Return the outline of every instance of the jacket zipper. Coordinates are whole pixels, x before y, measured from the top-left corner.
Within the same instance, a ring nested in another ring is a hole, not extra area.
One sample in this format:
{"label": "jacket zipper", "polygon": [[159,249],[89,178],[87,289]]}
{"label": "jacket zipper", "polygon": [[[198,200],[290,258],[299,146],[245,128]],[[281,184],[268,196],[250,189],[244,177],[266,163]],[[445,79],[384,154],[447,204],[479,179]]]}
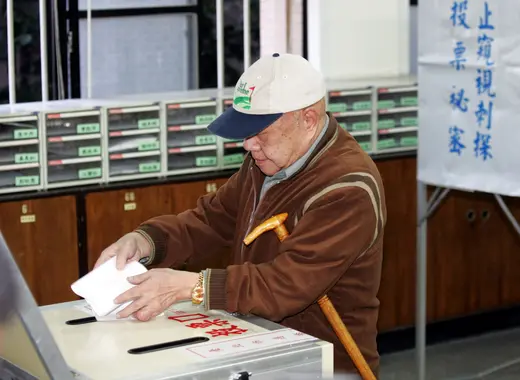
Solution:
{"label": "jacket zipper", "polygon": [[241,261],[244,262],[244,248],[245,244],[243,243],[243,239],[249,234],[252,224],[253,219],[255,215],[257,206],[257,196],[255,179],[251,172],[253,168],[252,167],[250,163],[249,170],[249,175],[251,175],[253,183],[253,194],[254,198],[253,209],[250,215],[246,232],[244,236],[242,238],[241,249],[240,258],[241,256]]}
{"label": "jacket zipper", "polygon": [[[258,209],[262,201],[266,196],[268,191],[270,190],[278,184],[278,183],[274,184],[271,188],[267,190],[262,199],[261,198],[257,205],[257,193],[255,179],[254,175],[250,172],[254,169],[253,168],[251,163],[249,169],[249,174],[251,175],[253,184],[253,192],[254,198],[253,209],[249,218],[248,225],[245,235],[242,238],[242,240],[250,233],[252,227],[252,223]],[[244,262],[244,247],[245,245],[242,241],[241,247],[241,254],[240,252],[241,261]]]}

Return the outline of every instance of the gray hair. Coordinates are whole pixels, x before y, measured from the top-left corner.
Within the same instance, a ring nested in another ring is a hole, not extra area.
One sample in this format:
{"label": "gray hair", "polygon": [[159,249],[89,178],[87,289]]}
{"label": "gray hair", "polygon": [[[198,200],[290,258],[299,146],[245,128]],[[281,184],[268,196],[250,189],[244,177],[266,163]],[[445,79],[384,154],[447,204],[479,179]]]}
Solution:
{"label": "gray hair", "polygon": [[12,267],[6,257],[0,255],[0,323],[6,321],[15,310],[16,304],[16,293],[14,277]]}

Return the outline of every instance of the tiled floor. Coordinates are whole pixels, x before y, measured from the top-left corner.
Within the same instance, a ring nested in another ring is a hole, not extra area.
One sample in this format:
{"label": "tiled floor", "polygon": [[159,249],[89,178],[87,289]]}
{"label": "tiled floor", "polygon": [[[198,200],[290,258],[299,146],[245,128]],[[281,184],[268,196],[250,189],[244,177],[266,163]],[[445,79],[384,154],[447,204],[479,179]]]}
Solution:
{"label": "tiled floor", "polygon": [[[488,380],[520,380],[520,329],[492,333],[459,341],[455,341],[432,346],[427,349],[427,380],[471,380],[475,379]],[[381,361],[381,380],[417,380],[416,372],[415,351],[411,350],[382,356]]]}

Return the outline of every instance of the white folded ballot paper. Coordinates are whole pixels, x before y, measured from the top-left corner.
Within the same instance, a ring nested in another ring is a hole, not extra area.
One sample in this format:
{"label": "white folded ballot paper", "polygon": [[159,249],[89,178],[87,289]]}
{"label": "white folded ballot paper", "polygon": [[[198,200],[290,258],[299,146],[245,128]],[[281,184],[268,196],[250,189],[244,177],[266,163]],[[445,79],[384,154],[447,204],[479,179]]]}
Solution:
{"label": "white folded ballot paper", "polygon": [[[128,263],[123,270],[118,270],[116,266],[116,258],[113,257],[72,284],[71,288],[75,294],[85,299],[97,320],[104,321],[121,320],[116,317],[117,313],[129,305],[132,301],[120,305],[113,303],[116,297],[135,286],[127,280],[128,277],[138,275],[146,272],[147,268],[139,262],[135,261]],[[132,316],[125,319],[134,319]]]}

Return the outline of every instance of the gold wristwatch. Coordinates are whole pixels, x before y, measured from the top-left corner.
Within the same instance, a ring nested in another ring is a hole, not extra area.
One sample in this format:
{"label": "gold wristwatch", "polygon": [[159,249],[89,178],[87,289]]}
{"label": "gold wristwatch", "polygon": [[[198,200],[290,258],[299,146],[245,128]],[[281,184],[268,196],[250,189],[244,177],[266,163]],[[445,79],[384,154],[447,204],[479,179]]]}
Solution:
{"label": "gold wristwatch", "polygon": [[203,272],[199,272],[199,277],[197,283],[193,289],[192,292],[192,303],[195,304],[200,304],[203,302],[204,298],[204,279]]}

